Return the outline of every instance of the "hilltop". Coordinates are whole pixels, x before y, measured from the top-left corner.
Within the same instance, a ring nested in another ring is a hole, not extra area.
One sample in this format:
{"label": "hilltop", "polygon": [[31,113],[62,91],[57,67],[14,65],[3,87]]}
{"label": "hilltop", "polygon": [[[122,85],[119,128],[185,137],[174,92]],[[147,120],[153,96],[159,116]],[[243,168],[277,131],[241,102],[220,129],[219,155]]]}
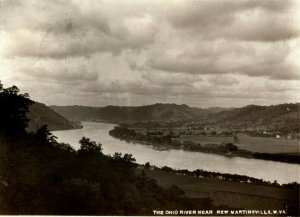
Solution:
{"label": "hilltop", "polygon": [[186,105],[168,104],[162,104],[158,103],[151,105],[130,107],[122,106],[91,107],[83,106],[50,106],[53,110],[66,117],[71,120],[88,121],[120,122],[125,121],[179,121],[197,118],[198,117],[202,117],[207,115],[213,113],[213,112],[207,109],[195,108],[190,107]]}
{"label": "hilltop", "polygon": [[283,104],[267,106],[250,105],[240,108],[236,108],[231,110],[223,111],[210,115],[206,116],[205,122],[209,123],[228,127],[247,128],[275,129],[283,131],[290,131],[299,132],[299,119],[300,103],[288,104]]}
{"label": "hilltop", "polygon": [[214,107],[205,109],[194,107],[190,107],[186,105],[168,104],[155,104],[151,105],[130,107],[122,106],[91,107],[85,106],[50,106],[54,111],[71,120],[84,121],[122,122],[130,121],[134,122],[145,121],[181,122],[191,121],[195,121],[199,123],[223,126],[229,128],[241,128],[245,129],[250,128],[259,128],[269,130],[278,130],[288,132],[299,132],[299,103],[291,103],[289,104],[283,104],[267,106],[250,105],[239,108],[228,108]]}
{"label": "hilltop", "polygon": [[62,130],[78,128],[78,123],[69,121],[64,117],[53,110],[49,107],[44,104],[37,102],[35,102],[35,103],[29,106],[29,111],[27,114],[28,119],[30,119],[28,126],[27,131],[35,131],[40,127],[46,124],[48,125],[48,129],[51,130]]}

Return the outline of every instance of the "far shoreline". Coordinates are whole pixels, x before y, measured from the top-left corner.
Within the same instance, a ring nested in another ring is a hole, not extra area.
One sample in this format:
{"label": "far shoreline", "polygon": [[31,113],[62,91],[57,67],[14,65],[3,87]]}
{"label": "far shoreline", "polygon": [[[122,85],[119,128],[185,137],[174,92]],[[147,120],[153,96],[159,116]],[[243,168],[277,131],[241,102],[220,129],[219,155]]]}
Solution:
{"label": "far shoreline", "polygon": [[[195,146],[195,143],[181,144],[172,140],[166,143],[158,144],[159,143],[143,139],[135,139],[133,135],[126,135],[130,130],[121,135],[115,132],[116,127],[109,132],[110,136],[127,142],[134,143],[138,143],[144,145],[151,146],[153,149],[161,151],[168,150],[182,150],[186,151],[220,155],[226,157],[232,158],[235,157],[253,159],[269,161],[285,163],[294,164],[300,164],[300,155],[296,153],[265,153],[252,152],[244,150],[239,149],[232,151],[225,150],[221,149],[209,148],[205,147]],[[163,137],[158,137],[161,138]]]}

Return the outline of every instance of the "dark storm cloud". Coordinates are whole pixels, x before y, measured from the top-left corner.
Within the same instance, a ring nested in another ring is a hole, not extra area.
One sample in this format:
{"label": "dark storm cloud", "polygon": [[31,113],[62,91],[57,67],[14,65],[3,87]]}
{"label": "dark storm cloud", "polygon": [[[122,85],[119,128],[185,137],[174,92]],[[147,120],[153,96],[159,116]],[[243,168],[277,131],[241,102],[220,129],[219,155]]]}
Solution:
{"label": "dark storm cloud", "polygon": [[156,73],[158,72],[148,71],[142,73],[142,78],[153,84],[161,86],[168,87],[176,86],[177,88],[180,86],[184,86],[188,87],[189,86],[195,82],[200,81],[202,81],[202,78],[199,76],[195,76],[195,75],[172,73],[172,74],[164,72]]}
{"label": "dark storm cloud", "polygon": [[[97,105],[97,102],[107,104],[134,103],[176,102],[201,106],[201,102],[205,101],[206,105],[219,106],[225,103],[231,103],[230,99],[234,99],[234,104],[228,106],[243,105],[251,99],[251,103],[260,102],[271,102],[280,98],[292,100],[298,99],[300,75],[299,70],[299,34],[297,6],[299,2],[291,0],[286,1],[272,0],[207,0],[185,1],[136,0],[128,1],[106,0],[71,1],[59,0],[48,1],[28,0],[1,0],[1,38],[0,67],[2,79],[10,84],[18,84],[26,91],[35,95],[41,101],[62,104],[80,103]],[[38,93],[40,84],[44,84],[46,93]]]}
{"label": "dark storm cloud", "polygon": [[208,80],[214,85],[222,85],[229,86],[241,83],[234,77],[232,76],[218,76],[214,77]]}
{"label": "dark storm cloud", "polygon": [[275,41],[293,38],[299,36],[299,31],[290,24],[289,11],[293,6],[292,1],[268,0],[264,1],[252,0],[240,0],[242,1],[231,0],[221,1],[213,0],[205,1],[188,1],[188,3],[182,6],[168,12],[167,18],[174,27],[198,35],[207,39],[224,38],[235,40],[256,41]]}
{"label": "dark storm cloud", "polygon": [[147,60],[146,65],[152,69],[175,73],[200,74],[204,75],[241,74],[247,75],[253,77],[259,77],[264,76],[272,79],[281,80],[287,80],[300,79],[300,75],[296,66],[286,61],[286,59],[291,49],[284,42],[270,43],[265,44],[261,43],[256,46],[248,42],[228,42],[223,40],[221,41],[207,41],[194,46],[193,49],[188,50],[184,50],[176,54],[170,54],[167,52],[158,56],[154,54],[152,57]]}
{"label": "dark storm cloud", "polygon": [[97,82],[93,82],[82,84],[79,88],[81,91],[86,92],[92,94],[99,95],[109,93],[120,94],[124,94],[124,93],[128,94],[139,95],[161,95],[164,93],[168,92],[168,88],[163,86],[155,85],[151,85],[151,84],[138,81],[131,80],[129,81],[122,81],[118,80],[110,81],[104,80],[100,80]]}
{"label": "dark storm cloud", "polygon": [[79,66],[70,68],[62,67],[56,67],[58,66],[48,68],[40,67],[26,68],[20,69],[20,72],[28,76],[41,81],[45,81],[48,83],[62,83],[66,84],[71,83],[75,84],[74,83],[78,84],[84,82],[93,81],[97,81],[98,77],[98,73],[95,71],[90,71],[83,65]]}
{"label": "dark storm cloud", "polygon": [[272,64],[268,64],[260,63],[256,62],[256,58],[251,59],[246,62],[242,59],[234,59],[220,58],[219,60],[213,59],[195,59],[181,60],[176,58],[172,59],[163,58],[159,59],[150,59],[147,64],[152,68],[158,70],[170,72],[208,75],[211,74],[219,75],[224,74],[243,74],[254,77],[259,77],[264,76],[272,79],[279,80],[287,80],[300,79],[300,77],[298,69],[294,67],[281,62]]}

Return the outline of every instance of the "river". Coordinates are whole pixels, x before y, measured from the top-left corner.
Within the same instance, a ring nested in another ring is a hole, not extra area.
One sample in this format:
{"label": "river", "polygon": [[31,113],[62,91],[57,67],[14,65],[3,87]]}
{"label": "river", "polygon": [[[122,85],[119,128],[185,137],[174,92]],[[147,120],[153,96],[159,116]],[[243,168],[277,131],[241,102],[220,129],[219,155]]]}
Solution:
{"label": "river", "polygon": [[200,169],[217,172],[235,174],[245,175],[273,182],[275,179],[280,184],[284,183],[297,182],[299,183],[300,165],[254,159],[235,157],[230,158],[219,155],[196,152],[192,152],[180,150],[167,150],[161,151],[153,149],[149,146],[136,143],[128,143],[112,137],[107,133],[116,125],[105,123],[83,122],[83,128],[81,129],[58,131],[52,131],[53,134],[58,137],[58,141],[68,143],[76,149],[80,148],[78,141],[84,136],[102,144],[103,152],[105,154],[113,155],[116,152],[127,153],[131,153],[136,160],[137,163],[143,164],[148,162],[152,165],[160,166],[168,166],[177,169],[186,169],[191,170]]}

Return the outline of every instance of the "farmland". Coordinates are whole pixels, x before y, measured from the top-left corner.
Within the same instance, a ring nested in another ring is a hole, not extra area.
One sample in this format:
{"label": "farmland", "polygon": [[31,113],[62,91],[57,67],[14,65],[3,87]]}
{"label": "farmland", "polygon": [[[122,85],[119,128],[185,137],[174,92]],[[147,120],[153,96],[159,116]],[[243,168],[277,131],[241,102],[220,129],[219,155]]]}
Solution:
{"label": "farmland", "polygon": [[235,144],[240,149],[249,151],[253,152],[264,153],[300,153],[300,148],[299,141],[297,140],[280,139],[261,137],[254,137],[246,135],[238,135],[235,142],[233,137],[217,136],[209,136],[189,135],[185,135],[175,139],[175,140],[185,142],[185,141],[198,143],[205,145],[205,144],[210,145],[224,143],[228,143],[230,142]]}
{"label": "farmland", "polygon": [[[240,133],[236,134],[236,138],[232,135],[233,136],[215,135],[210,135],[213,131],[209,130],[205,131],[197,130],[192,130],[176,128],[153,128],[149,129],[143,128],[129,128],[134,130],[138,133],[144,135],[150,134],[158,136],[172,135],[172,140],[177,142],[184,143],[192,142],[196,144],[213,147],[219,144],[226,143],[232,143],[242,150],[261,153],[271,153],[269,154],[278,153],[300,153],[300,145],[299,140],[293,139],[280,138],[266,137],[250,136],[245,134]],[[207,135],[200,135],[205,134]]]}
{"label": "farmland", "polygon": [[292,189],[282,188],[271,186],[265,186],[253,184],[230,182],[217,179],[205,179],[175,174],[154,170],[144,170],[147,176],[156,180],[161,185],[165,187],[176,185],[182,189],[188,197],[195,198],[208,197],[212,198],[215,205],[220,205],[239,208],[250,209],[286,209],[286,207],[297,207],[299,202],[298,192]]}
{"label": "farmland", "polygon": [[[181,138],[182,134],[175,135],[173,131],[166,135],[160,131],[151,131],[147,130],[145,134],[131,128],[131,129],[123,125],[117,126],[113,129],[109,131],[109,135],[116,138],[130,142],[137,142],[145,145],[149,145],[156,149],[160,150],[175,149],[180,149],[188,151],[208,153],[217,154],[230,157],[235,157],[254,158],[259,159],[276,161],[290,163],[300,163],[300,157],[299,152],[288,152],[290,153],[275,152],[274,151],[278,150],[270,146],[269,148],[273,153],[265,153],[263,148],[260,152],[253,152],[239,148],[235,144],[239,143],[239,139],[236,135],[233,136],[234,144],[231,142],[221,142],[224,137],[212,136],[207,136],[203,137],[212,140],[208,142],[201,140],[201,136],[195,135],[190,135],[193,137],[188,137],[184,133],[183,139]],[[215,142],[214,138],[218,138],[220,141]],[[230,139],[232,137],[225,137],[226,139]],[[297,146],[293,147],[296,151]]]}

